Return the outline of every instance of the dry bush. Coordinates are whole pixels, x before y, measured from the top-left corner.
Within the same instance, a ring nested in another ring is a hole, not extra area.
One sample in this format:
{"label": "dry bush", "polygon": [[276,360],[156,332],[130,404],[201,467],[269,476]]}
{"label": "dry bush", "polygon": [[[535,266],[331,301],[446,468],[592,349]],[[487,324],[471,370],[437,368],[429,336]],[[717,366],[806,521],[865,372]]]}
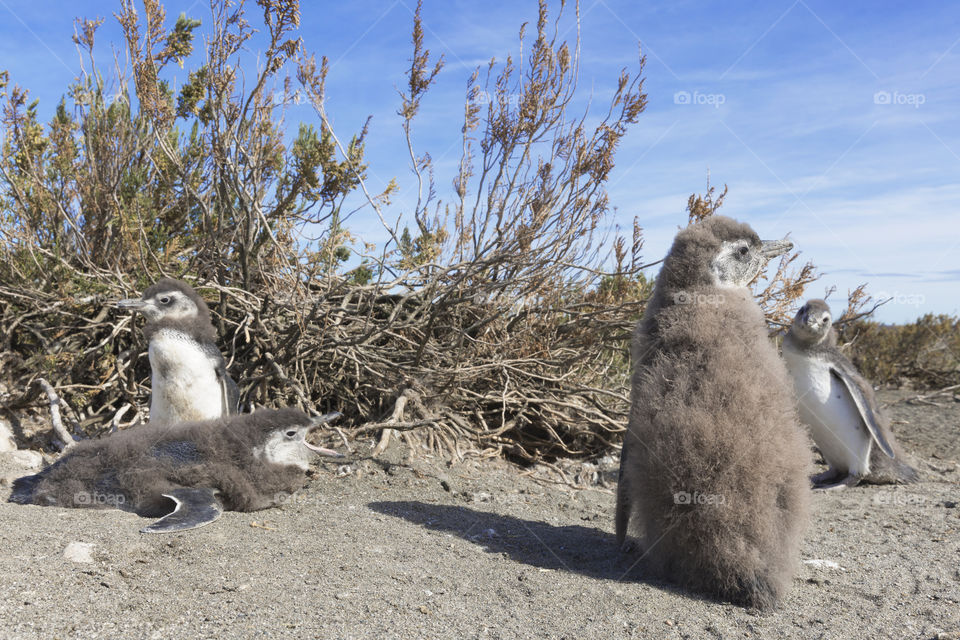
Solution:
{"label": "dry bush", "polygon": [[[578,73],[579,39],[571,47],[558,36],[561,15],[551,19],[541,2],[532,43],[521,30],[523,61],[492,62],[470,78],[464,112],[462,154],[449,203],[439,200],[429,153],[417,153],[411,126],[442,64],[424,48],[418,7],[413,27],[413,54],[400,110],[419,192],[410,231],[390,222],[389,201],[395,182],[384,193],[371,193],[366,184],[365,126],[348,139],[337,136],[326,114],[326,60],[306,55],[298,35],[298,3],[261,0],[266,48],[255,74],[239,73],[254,32],[241,5],[213,0],[205,66],[190,71],[188,82],[176,90],[164,81],[166,64],[188,57],[198,23],[182,15],[170,29],[156,0],[145,0],[142,18],[126,0],[118,14],[132,63],[106,80],[92,53],[97,21],[78,21],[76,40],[86,66],[71,94],[73,109],[62,106],[45,130],[23,88],[4,92],[4,143],[0,166],[4,210],[0,222],[0,381],[9,390],[0,400],[9,411],[39,405],[38,376],[52,381],[67,404],[66,416],[74,429],[90,435],[145,416],[150,370],[136,323],[109,305],[164,275],[186,278],[210,301],[223,350],[247,404],[344,411],[347,434],[395,433],[431,451],[509,455],[522,460],[607,453],[622,433],[628,405],[627,341],[653,285],[641,273],[642,230],[605,244],[597,231],[609,212],[606,184],[619,142],[647,105],[639,72],[621,72],[605,112],[596,118],[571,113]],[[798,295],[811,272],[789,273],[787,259],[760,294],[772,314]],[[293,141],[284,137],[283,109],[299,92],[313,103],[319,122],[301,125]],[[391,239],[376,248],[351,235],[343,220],[359,210],[381,222]],[[710,187],[698,206],[716,209]]]}
{"label": "dry bush", "polygon": [[848,347],[851,358],[863,374],[874,383],[898,387],[906,385],[923,389],[937,389],[960,384],[960,320],[955,316],[926,314],[914,322],[902,325],[887,325],[861,319],[841,327],[840,338]]}

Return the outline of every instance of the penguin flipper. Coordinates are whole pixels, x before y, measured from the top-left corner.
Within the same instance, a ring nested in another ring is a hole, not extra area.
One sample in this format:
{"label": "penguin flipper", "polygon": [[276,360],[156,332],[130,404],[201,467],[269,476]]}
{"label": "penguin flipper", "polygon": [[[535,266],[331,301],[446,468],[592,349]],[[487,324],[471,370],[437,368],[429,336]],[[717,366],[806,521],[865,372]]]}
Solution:
{"label": "penguin flipper", "polygon": [[226,362],[222,354],[214,343],[204,343],[202,346],[203,351],[211,361],[215,370],[217,381],[220,387],[222,416],[233,415],[239,414],[239,389],[237,385],[226,371]]}
{"label": "penguin flipper", "polygon": [[43,479],[45,474],[41,473],[21,477],[14,480],[12,487],[12,492],[8,499],[8,502],[20,504],[33,504],[34,498],[37,487]]}
{"label": "penguin flipper", "polygon": [[856,407],[863,423],[876,443],[888,457],[895,458],[895,452],[887,440],[881,427],[863,392],[847,372],[841,369],[831,366],[829,373],[842,384]]}
{"label": "penguin flipper", "polygon": [[229,375],[225,370],[217,370],[218,379],[220,386],[223,412],[223,416],[239,414],[239,388]]}
{"label": "penguin flipper", "polygon": [[140,530],[141,533],[170,533],[194,529],[210,523],[218,519],[223,511],[222,505],[216,497],[217,490],[209,488],[178,488],[162,495],[173,500],[176,504],[174,511]]}

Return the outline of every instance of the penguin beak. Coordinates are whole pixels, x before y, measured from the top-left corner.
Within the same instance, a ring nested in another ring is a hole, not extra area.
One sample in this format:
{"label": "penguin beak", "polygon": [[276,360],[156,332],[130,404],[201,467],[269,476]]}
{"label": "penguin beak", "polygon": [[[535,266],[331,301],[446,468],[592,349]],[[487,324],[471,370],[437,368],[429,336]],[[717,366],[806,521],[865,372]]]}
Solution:
{"label": "penguin beak", "polygon": [[310,443],[305,440],[303,442],[306,447],[311,450],[321,455],[337,458],[341,458],[345,457],[343,454],[334,450],[310,444]]}
{"label": "penguin beak", "polygon": [[334,411],[323,415],[311,417],[311,429],[318,428],[326,423],[334,421],[342,417],[342,413]]}
{"label": "penguin beak", "polygon": [[116,306],[122,309],[127,309],[136,311],[141,309],[146,306],[146,302],[141,299],[122,299],[115,302]]}
{"label": "penguin beak", "polygon": [[[332,412],[320,416],[312,417],[310,428],[308,432],[318,428],[327,423],[342,417],[341,412]],[[309,449],[321,455],[332,457],[341,458],[345,457],[343,454],[334,450],[310,444],[304,439],[303,444]]]}
{"label": "penguin beak", "polygon": [[785,239],[781,240],[761,241],[760,253],[768,260],[781,255],[791,250],[794,246],[791,241]]}

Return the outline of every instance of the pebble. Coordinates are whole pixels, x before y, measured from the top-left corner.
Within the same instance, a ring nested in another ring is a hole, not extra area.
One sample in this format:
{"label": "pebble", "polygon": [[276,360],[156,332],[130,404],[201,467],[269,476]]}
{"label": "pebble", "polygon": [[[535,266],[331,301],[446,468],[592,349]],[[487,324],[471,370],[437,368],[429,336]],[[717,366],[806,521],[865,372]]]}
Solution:
{"label": "pebble", "polygon": [[10,422],[4,419],[0,419],[0,452],[11,452],[17,449],[16,443]]}
{"label": "pebble", "polygon": [[89,543],[74,541],[68,544],[64,550],[63,555],[68,560],[79,563],[94,563],[93,550],[95,546],[93,543]]}
{"label": "pebble", "polygon": [[43,457],[40,452],[31,450],[14,450],[5,454],[5,458],[14,464],[26,470],[39,470],[43,465]]}

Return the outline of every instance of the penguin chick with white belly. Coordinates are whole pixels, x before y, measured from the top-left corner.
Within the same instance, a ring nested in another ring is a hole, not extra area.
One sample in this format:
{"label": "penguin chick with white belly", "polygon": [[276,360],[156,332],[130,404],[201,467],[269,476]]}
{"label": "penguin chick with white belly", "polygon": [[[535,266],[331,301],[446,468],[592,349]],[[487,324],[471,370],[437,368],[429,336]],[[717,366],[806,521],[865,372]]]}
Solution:
{"label": "penguin chick with white belly", "polygon": [[839,351],[829,306],[822,299],[812,299],[799,309],[783,343],[783,358],[794,382],[801,419],[806,425],[830,469],[813,477],[814,487],[819,488],[851,486],[862,482],[886,484],[917,480],[917,471],[906,462],[904,455],[894,438],[886,418],[880,411],[871,385],[862,377],[848,358]]}
{"label": "penguin chick with white belly", "polygon": [[638,542],[653,575],[712,596],[759,608],[773,607],[788,589],[798,565],[800,541],[808,520],[810,449],[797,416],[792,383],[769,337],[765,319],[748,286],[770,259],[793,248],[789,240],[762,241],[748,225],[717,215],[678,232],[632,342],[632,400],[628,428],[624,436],[617,496],[616,533],[621,546],[628,536]]}
{"label": "penguin chick with white belly", "polygon": [[216,334],[207,305],[192,287],[180,280],[164,278],[146,289],[140,299],[125,299],[117,302],[118,307],[140,312],[147,320],[143,332],[149,345],[148,352],[152,371],[151,386],[150,420],[173,424],[181,422],[211,419],[239,413],[239,389],[226,370],[225,360],[215,342]]}

